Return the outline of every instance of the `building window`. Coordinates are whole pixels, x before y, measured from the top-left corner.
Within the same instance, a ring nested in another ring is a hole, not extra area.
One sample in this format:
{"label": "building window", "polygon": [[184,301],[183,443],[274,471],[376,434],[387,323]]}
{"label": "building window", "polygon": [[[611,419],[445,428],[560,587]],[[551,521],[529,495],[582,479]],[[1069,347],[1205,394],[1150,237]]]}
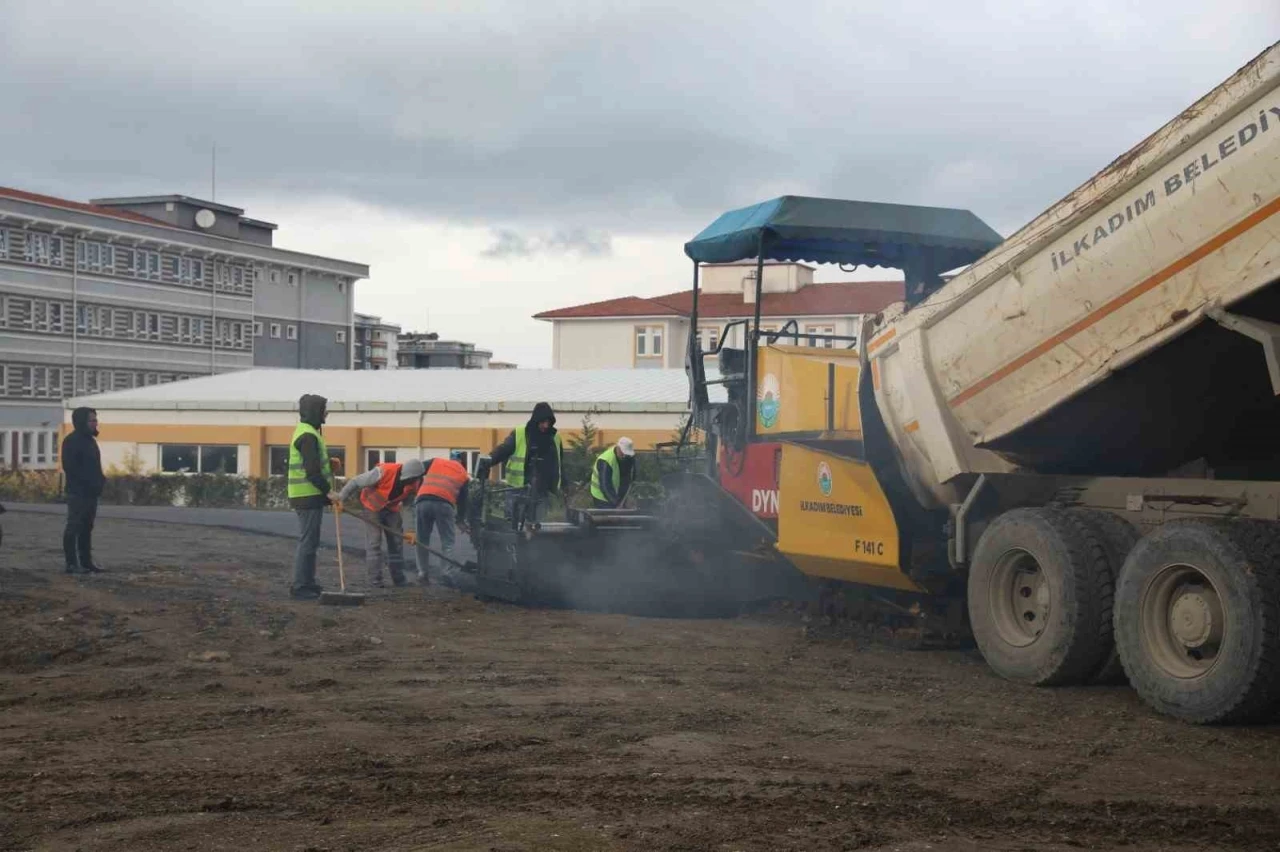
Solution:
{"label": "building window", "polygon": [[177,445],[165,444],[160,447],[160,466],[162,472],[171,473],[198,473],[199,453],[199,447],[195,445]]}
{"label": "building window", "polygon": [[807,336],[806,341],[806,345],[810,347],[825,348],[834,348],[834,341],[829,337],[836,334],[834,325],[806,325],[804,330]]}
{"label": "building window", "polygon": [[275,268],[270,268],[268,275],[268,279],[271,284],[280,284],[280,270]]}
{"label": "building window", "polygon": [[467,449],[453,448],[449,453],[464,453],[465,457],[462,462],[468,472],[474,474],[480,454],[479,449]]}
{"label": "building window", "polygon": [[635,354],[638,359],[661,358],[663,354],[663,326],[642,326],[635,329]]}
{"label": "building window", "polygon": [[25,234],[24,258],[28,263],[48,265],[50,261],[51,239],[50,234],[30,231]]}
{"label": "building window", "polygon": [[260,321],[254,321],[253,326],[253,332],[254,336],[259,338],[263,336],[263,323]]}
{"label": "building window", "polygon": [[345,343],[347,339],[347,333],[345,329],[340,329],[336,331],[336,342],[340,344]]}
{"label": "building window", "polygon": [[281,323],[270,323],[270,337],[278,340],[281,336]]}
{"label": "building window", "polygon": [[163,444],[160,448],[161,471],[167,473],[193,474],[197,473],[212,474],[218,473],[231,474],[238,474],[238,448],[233,445],[185,445]]}
{"label": "building window", "polygon": [[286,339],[293,341],[298,339],[297,325],[289,324],[286,328]]}
{"label": "building window", "polygon": [[347,279],[339,276],[336,280],[336,286],[338,293],[342,294],[346,292]]}
{"label": "building window", "polygon": [[286,275],[288,285],[295,288],[299,282],[299,273],[295,270],[289,270]]}
{"label": "building window", "polygon": [[346,475],[345,466],[345,446],[327,446],[332,468],[333,475],[337,477],[343,477]]}
{"label": "building window", "polygon": [[366,470],[369,470],[382,463],[394,463],[397,459],[397,451],[394,449],[366,448]]}
{"label": "building window", "polygon": [[289,447],[285,446],[270,446],[268,449],[268,476],[286,476],[288,468]]}
{"label": "building window", "polygon": [[721,328],[717,325],[704,325],[698,327],[698,335],[699,345],[702,352],[708,355],[715,353],[716,349],[719,344],[719,339]]}

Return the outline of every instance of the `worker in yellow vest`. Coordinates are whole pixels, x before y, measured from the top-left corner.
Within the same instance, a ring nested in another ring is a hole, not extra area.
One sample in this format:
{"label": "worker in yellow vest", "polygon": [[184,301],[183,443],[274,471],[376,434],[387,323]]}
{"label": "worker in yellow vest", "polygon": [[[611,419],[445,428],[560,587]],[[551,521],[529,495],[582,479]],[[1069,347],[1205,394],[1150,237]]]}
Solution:
{"label": "worker in yellow vest", "polygon": [[562,441],[555,427],[556,419],[553,409],[547,402],[536,404],[528,423],[512,431],[503,442],[489,455],[489,462],[477,469],[476,478],[486,478],[490,467],[506,464],[505,483],[515,489],[507,496],[507,514],[517,526],[521,520],[531,523],[536,523],[543,498],[552,493],[559,493],[567,483],[564,474]]}
{"label": "worker in yellow vest", "polygon": [[287,479],[288,499],[299,518],[300,534],[295,556],[291,596],[303,600],[317,599],[322,591],[316,580],[316,559],[323,517],[331,504],[339,502],[339,496],[334,490],[332,473],[327,447],[321,431],[327,415],[327,399],[321,396],[306,393],[299,400],[299,421],[289,445]]}
{"label": "worker in yellow vest", "polygon": [[623,504],[634,480],[635,460],[634,442],[629,438],[624,436],[619,439],[617,443],[599,455],[593,465],[590,487],[591,494],[595,508],[618,508]]}
{"label": "worker in yellow vest", "polygon": [[424,463],[416,458],[400,463],[390,461],[377,464],[368,471],[347,481],[339,495],[343,503],[358,491],[362,505],[378,526],[364,525],[366,537],[366,569],[370,585],[380,588],[384,585],[382,573],[384,541],[388,568],[394,586],[406,586],[403,550],[403,520],[401,510],[404,503],[413,499],[425,474]]}

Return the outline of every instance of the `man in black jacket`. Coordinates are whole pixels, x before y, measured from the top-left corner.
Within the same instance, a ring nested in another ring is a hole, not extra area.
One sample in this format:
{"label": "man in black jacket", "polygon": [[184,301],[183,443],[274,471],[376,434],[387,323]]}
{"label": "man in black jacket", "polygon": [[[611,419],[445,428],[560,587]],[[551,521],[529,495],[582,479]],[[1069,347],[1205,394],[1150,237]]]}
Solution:
{"label": "man in black jacket", "polygon": [[72,412],[73,431],[62,441],[61,457],[65,480],[65,490],[68,512],[63,542],[66,572],[71,574],[82,573],[100,573],[101,569],[93,562],[91,551],[91,539],[99,501],[105,482],[97,440],[98,422],[96,410],[82,406]]}
{"label": "man in black jacket", "polygon": [[476,478],[486,478],[490,467],[507,463],[506,482],[514,488],[522,490],[509,492],[506,501],[508,515],[517,526],[521,519],[536,524],[542,502],[548,494],[560,492],[568,484],[562,463],[563,449],[562,442],[555,427],[556,417],[552,408],[547,402],[540,402],[535,407],[528,422],[521,429],[513,430],[502,443],[490,454],[488,464],[477,469]]}

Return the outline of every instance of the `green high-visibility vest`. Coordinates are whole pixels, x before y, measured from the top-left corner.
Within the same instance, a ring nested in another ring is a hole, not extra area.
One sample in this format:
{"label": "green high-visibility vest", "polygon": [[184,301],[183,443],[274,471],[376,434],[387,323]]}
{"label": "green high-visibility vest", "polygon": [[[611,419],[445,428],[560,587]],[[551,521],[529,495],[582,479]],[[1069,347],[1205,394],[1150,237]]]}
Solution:
{"label": "green high-visibility vest", "polygon": [[602,460],[606,462],[610,469],[615,491],[621,499],[626,496],[620,493],[622,483],[621,478],[620,465],[617,458],[615,445],[598,456],[592,466],[590,492],[593,498],[602,501],[609,501],[601,485],[599,474],[598,463]]}
{"label": "green high-visibility vest", "polygon": [[324,494],[308,479],[301,454],[296,445],[297,438],[305,434],[315,435],[318,445],[322,474],[326,481],[332,482],[331,468],[326,444],[318,429],[304,422],[299,422],[289,445],[287,491],[289,499],[319,496]]}
{"label": "green high-visibility vest", "polygon": [[[515,430],[515,451],[506,464],[506,481],[508,485],[518,488],[523,487],[526,481],[526,474],[525,470],[528,446],[528,441],[525,426]],[[557,460],[557,471],[562,470],[562,444],[560,434],[555,434],[553,443],[555,447]],[[559,481],[558,480],[545,489],[551,492],[559,491]]]}

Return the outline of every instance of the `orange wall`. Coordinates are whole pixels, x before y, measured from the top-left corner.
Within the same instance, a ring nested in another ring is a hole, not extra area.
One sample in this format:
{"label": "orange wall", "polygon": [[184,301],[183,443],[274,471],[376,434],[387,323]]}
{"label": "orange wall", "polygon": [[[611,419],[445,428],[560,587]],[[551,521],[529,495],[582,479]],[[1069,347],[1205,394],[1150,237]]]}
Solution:
{"label": "orange wall", "polygon": [[[249,446],[250,458],[248,475],[267,476],[267,447],[288,445],[294,427],[274,426],[215,426],[148,424],[117,424],[105,423],[100,426],[99,441],[136,443],[243,444]],[[380,447],[432,447],[473,448],[488,453],[506,438],[508,431],[489,428],[470,428],[426,429],[387,427],[351,427],[325,426],[324,434],[328,447],[345,447],[348,466],[361,464],[364,449]],[[651,449],[658,443],[672,439],[672,432],[657,430],[599,430],[596,445],[602,449],[624,435],[631,437],[638,449]],[[580,430],[560,430],[566,442],[580,434]],[[71,428],[64,425],[64,434]],[[349,469],[343,473],[360,472]]]}

